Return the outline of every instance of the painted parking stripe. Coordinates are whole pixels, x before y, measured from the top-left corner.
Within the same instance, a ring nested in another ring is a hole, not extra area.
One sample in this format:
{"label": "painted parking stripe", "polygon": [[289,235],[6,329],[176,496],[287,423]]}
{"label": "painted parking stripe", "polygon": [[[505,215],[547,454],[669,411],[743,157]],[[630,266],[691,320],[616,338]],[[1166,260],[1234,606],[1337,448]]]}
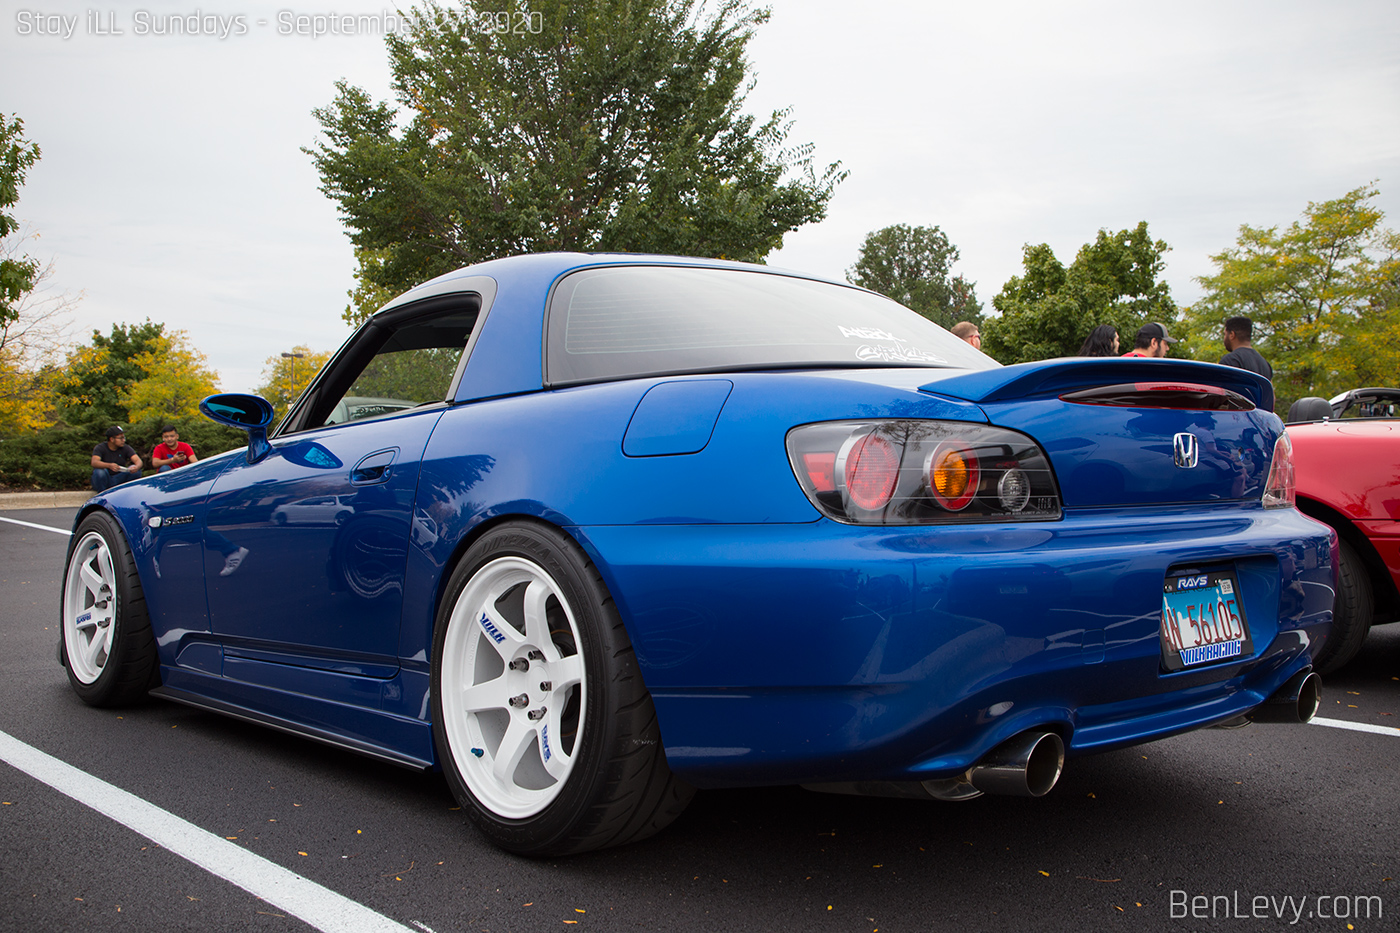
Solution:
{"label": "painted parking stripe", "polygon": [[36,529],[54,532],[66,536],[70,536],[71,532],[66,529],[61,529],[34,523],[27,522],[10,518],[0,517],[0,522],[4,522]]}
{"label": "painted parking stripe", "polygon": [[207,831],[132,794],[76,768],[0,731],[0,759],[55,789],[92,808],[211,873],[226,880],[325,933],[417,933],[412,929]]}
{"label": "painted parking stripe", "polygon": [[1312,724],[1347,730],[1371,733],[1396,737],[1400,737],[1400,728],[1395,727],[1374,725],[1319,717],[1315,717],[1309,722]]}

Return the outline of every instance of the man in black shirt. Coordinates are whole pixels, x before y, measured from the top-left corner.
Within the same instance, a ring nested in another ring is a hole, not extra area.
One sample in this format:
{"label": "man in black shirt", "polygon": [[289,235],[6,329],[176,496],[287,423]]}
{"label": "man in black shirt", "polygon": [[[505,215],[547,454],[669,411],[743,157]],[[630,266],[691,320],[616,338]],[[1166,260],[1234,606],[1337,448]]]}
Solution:
{"label": "man in black shirt", "polygon": [[1224,325],[1223,342],[1227,352],[1219,361],[1220,364],[1248,370],[1272,380],[1273,371],[1271,365],[1251,346],[1252,322],[1250,318],[1242,316],[1228,318]]}
{"label": "man in black shirt", "polygon": [[123,429],[117,426],[107,428],[105,442],[100,443],[94,448],[91,460],[92,471],[91,482],[93,489],[99,493],[122,482],[140,477],[143,461],[133,448],[127,445]]}

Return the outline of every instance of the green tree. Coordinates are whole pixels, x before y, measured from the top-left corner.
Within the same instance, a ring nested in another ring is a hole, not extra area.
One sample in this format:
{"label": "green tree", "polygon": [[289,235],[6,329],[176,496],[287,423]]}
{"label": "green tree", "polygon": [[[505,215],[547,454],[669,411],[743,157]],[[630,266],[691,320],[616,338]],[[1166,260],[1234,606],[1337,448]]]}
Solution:
{"label": "green tree", "polygon": [[951,274],[951,267],[959,258],[959,251],[939,227],[912,227],[899,223],[869,233],[862,244],[857,262],[847,273],[848,281],[891,298],[946,328],[964,320],[981,323],[982,308],[976,297],[974,284]]}
{"label": "green tree", "polygon": [[62,373],[57,379],[54,392],[62,416],[68,423],[95,426],[114,423],[124,425],[131,419],[124,400],[133,386],[154,374],[145,367],[151,363],[150,353],[159,347],[164,334],[164,324],[147,320],[142,324],[114,324],[108,336],[94,329],[90,345],[76,347],[69,355]]}
{"label": "green tree", "polygon": [[351,300],[341,317],[352,327],[357,327],[374,312],[398,295],[398,290],[378,284],[383,278],[383,266],[391,250],[374,250],[358,247],[354,249],[357,265],[355,274],[356,286],[347,293]]}
{"label": "green tree", "polygon": [[[0,113],[0,240],[9,238],[19,230],[20,223],[12,212],[28,170],[40,157],[40,147],[24,139],[23,122],[18,116],[11,116],[8,120]],[[0,255],[0,326],[13,321],[18,317],[17,303],[33,289],[40,269],[40,263],[27,255]]]}
{"label": "green tree", "polygon": [[277,421],[286,415],[287,411],[331,357],[331,351],[313,351],[301,344],[290,351],[294,355],[278,354],[267,358],[262,376],[264,382],[254,391],[273,404]]}
{"label": "green tree", "polygon": [[205,355],[190,345],[186,331],[176,330],[153,337],[144,349],[132,358],[132,362],[145,373],[145,377],[133,383],[120,394],[119,400],[128,410],[127,420],[134,422],[189,419],[199,417],[198,403],[204,398],[217,392],[218,374],[209,368]]}
{"label": "green tree", "polygon": [[1155,321],[1171,326],[1178,313],[1162,274],[1168,245],[1162,240],[1152,240],[1145,220],[1135,227],[1111,234],[1101,229],[1093,243],[1085,244],[1068,267],[1061,264],[1048,244],[1023,247],[1023,275],[1009,279],[992,302],[1001,316],[988,318],[982,326],[983,350],[1004,364],[1075,355],[1091,331],[1100,324],[1111,324],[1118,330],[1124,351],[1130,349],[1136,333],[1144,323]]}
{"label": "green tree", "polygon": [[24,232],[13,211],[28,169],[40,158],[40,147],[24,139],[22,119],[0,115],[0,436],[12,436],[37,429],[54,421],[55,414],[48,392],[56,367],[74,299],[45,285],[53,270],[25,252],[26,245],[38,235]]}
{"label": "green tree", "polygon": [[361,284],[393,293],[458,266],[515,253],[550,250],[611,250],[674,253],[758,261],[779,246],[785,233],[821,218],[843,173],[835,163],[817,172],[810,145],[788,146],[789,111],[776,111],[761,123],[741,110],[751,83],[744,49],[768,13],[741,0],[721,0],[712,8],[694,0],[537,0],[529,5],[525,28],[498,31],[493,16],[522,10],[513,0],[468,0],[453,9],[428,0],[409,15],[409,29],[386,38],[397,104],[373,101],[364,91],[340,81],[335,102],[314,112],[324,132],[311,154],[325,194],[337,202],[359,255]]}
{"label": "green tree", "polygon": [[1400,235],[1381,226],[1384,214],[1372,203],[1379,193],[1375,183],[1355,189],[1334,200],[1307,203],[1302,219],[1285,228],[1241,226],[1235,245],[1211,257],[1216,273],[1197,278],[1206,294],[1184,312],[1198,358],[1214,361],[1223,353],[1220,341],[1224,320],[1236,315],[1248,316],[1253,322],[1253,344],[1272,364],[1279,411],[1301,396],[1329,396],[1357,385],[1394,384],[1400,361]]}

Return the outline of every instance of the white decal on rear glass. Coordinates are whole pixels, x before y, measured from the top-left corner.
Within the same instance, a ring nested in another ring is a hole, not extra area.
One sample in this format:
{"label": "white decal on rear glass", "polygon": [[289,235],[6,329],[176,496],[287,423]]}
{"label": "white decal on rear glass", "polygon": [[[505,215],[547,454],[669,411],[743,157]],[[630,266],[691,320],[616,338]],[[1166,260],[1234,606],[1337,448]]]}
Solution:
{"label": "white decal on rear glass", "polygon": [[862,361],[913,362],[924,362],[944,364],[947,360],[928,351],[913,347],[899,346],[881,346],[863,345],[856,350],[856,358]]}
{"label": "white decal on rear glass", "polygon": [[879,328],[859,327],[851,328],[837,325],[843,337],[870,340],[901,341],[901,339],[890,333]]}

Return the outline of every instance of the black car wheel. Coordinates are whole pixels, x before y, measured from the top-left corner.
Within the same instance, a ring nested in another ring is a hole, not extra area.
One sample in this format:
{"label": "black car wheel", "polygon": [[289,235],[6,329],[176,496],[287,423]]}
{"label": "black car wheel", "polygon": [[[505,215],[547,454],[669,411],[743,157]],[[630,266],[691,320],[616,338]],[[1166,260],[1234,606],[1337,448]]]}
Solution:
{"label": "black car wheel", "polygon": [[127,705],[140,699],[159,682],[157,654],[142,588],[128,544],[117,523],[107,513],[95,512],[83,520],[72,537],[64,579],[61,624],[65,665],[72,688],[86,704],[101,707]]}
{"label": "black car wheel", "polygon": [[1374,612],[1374,603],[1371,582],[1361,558],[1354,548],[1343,538],[1340,542],[1339,585],[1334,606],[1332,630],[1321,652],[1314,661],[1314,669],[1321,674],[1332,673],[1350,662],[1359,651],[1370,628]]}
{"label": "black car wheel", "polygon": [[554,527],[515,522],[489,531],[466,552],[451,576],[436,621],[432,676],[434,735],[445,775],[468,816],[493,842],[507,850],[526,855],[562,855],[638,840],[664,828],[684,809],[694,791],[669,772],[651,699],[645,688],[629,638],[597,570],[574,541]]}

